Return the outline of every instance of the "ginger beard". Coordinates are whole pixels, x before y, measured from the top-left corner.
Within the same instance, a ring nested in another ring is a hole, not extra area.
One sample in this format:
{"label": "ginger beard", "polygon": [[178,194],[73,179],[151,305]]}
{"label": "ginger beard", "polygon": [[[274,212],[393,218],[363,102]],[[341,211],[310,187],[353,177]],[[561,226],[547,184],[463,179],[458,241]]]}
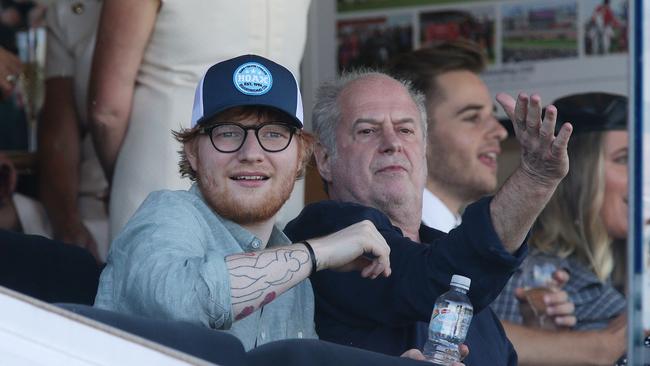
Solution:
{"label": "ginger beard", "polygon": [[[258,223],[273,218],[290,196],[296,180],[301,152],[296,151],[295,142],[292,142],[287,150],[276,153],[268,153],[266,162],[262,163],[258,162],[240,161],[227,163],[219,168],[214,168],[221,165],[202,160],[198,155],[196,172],[197,184],[205,200],[212,209],[222,217],[242,225]],[[243,186],[237,182],[238,176],[245,171],[259,172],[263,177],[260,182],[249,187]],[[294,158],[286,158],[292,154]]]}

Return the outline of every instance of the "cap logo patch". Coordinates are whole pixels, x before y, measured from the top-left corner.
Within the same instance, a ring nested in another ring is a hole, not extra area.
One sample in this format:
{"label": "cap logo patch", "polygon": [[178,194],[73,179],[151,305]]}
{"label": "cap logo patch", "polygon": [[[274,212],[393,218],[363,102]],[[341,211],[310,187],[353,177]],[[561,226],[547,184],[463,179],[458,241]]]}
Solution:
{"label": "cap logo patch", "polygon": [[266,93],[271,89],[273,82],[272,76],[269,70],[261,64],[256,62],[249,62],[239,66],[233,73],[233,83],[238,90],[244,94],[249,95],[262,95]]}

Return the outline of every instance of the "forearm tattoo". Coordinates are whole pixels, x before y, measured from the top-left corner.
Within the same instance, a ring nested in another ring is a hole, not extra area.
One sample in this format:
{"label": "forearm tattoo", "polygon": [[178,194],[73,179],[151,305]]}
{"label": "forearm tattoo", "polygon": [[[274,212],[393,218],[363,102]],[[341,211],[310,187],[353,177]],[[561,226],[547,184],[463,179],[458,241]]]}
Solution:
{"label": "forearm tattoo", "polygon": [[238,320],[252,313],[255,309],[265,305],[275,299],[277,293],[281,293],[290,287],[296,273],[300,271],[302,267],[310,263],[309,252],[300,246],[296,248],[283,248],[256,253],[247,253],[227,257],[226,262],[231,278],[231,289],[232,305],[246,305],[243,303],[249,303],[236,318]]}

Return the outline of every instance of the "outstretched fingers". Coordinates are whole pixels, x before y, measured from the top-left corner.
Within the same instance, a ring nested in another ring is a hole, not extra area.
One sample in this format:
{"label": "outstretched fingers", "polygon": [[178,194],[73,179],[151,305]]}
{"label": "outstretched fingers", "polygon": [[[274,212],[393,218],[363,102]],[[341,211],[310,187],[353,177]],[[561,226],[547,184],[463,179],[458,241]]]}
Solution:
{"label": "outstretched fingers", "polygon": [[498,93],[496,97],[497,102],[500,104],[504,111],[511,121],[515,130],[516,135],[517,135],[526,130],[526,121],[528,113],[528,108],[529,98],[527,94],[523,93],[519,93],[516,100],[512,98],[509,94],[503,93]]}
{"label": "outstretched fingers", "polygon": [[551,152],[554,157],[558,157],[562,154],[566,153],[568,145],[569,140],[571,136],[573,128],[570,123],[564,123],[561,128],[558,134],[553,141],[551,145]]}
{"label": "outstretched fingers", "polygon": [[495,96],[497,101],[501,106],[508,117],[514,122],[515,116],[515,108],[516,102],[509,94],[505,93],[499,93]]}
{"label": "outstretched fingers", "polygon": [[541,115],[542,109],[541,98],[538,94],[533,94],[530,98],[530,102],[527,109],[527,113],[526,117],[525,126],[527,130],[535,131],[539,129],[541,121]]}
{"label": "outstretched fingers", "polygon": [[539,131],[539,135],[544,139],[551,141],[554,136],[557,114],[557,108],[553,105],[548,105],[545,110],[544,119],[540,127]]}

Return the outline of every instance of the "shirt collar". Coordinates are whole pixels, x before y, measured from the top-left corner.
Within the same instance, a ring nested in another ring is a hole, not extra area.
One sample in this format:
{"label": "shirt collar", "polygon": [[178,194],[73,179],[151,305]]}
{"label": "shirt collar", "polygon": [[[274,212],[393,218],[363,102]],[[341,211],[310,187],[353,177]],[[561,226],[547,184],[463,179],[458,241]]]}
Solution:
{"label": "shirt collar", "polygon": [[425,225],[443,232],[447,232],[461,224],[461,217],[457,214],[453,213],[442,201],[429,190],[425,189],[423,196],[422,221]]}

